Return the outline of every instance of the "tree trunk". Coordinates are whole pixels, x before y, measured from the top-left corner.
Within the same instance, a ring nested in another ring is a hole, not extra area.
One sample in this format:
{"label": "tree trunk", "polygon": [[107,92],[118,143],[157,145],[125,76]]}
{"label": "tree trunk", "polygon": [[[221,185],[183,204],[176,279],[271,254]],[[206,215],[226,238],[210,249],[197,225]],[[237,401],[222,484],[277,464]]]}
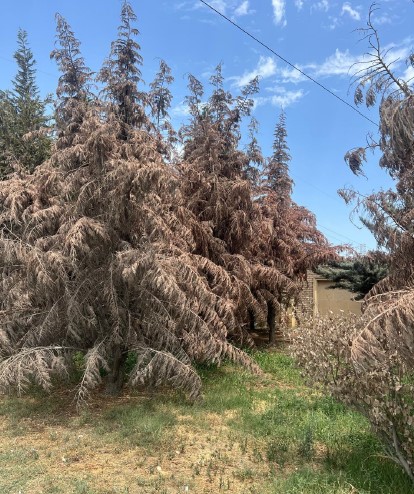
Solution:
{"label": "tree trunk", "polygon": [[268,301],[267,304],[268,311],[267,312],[267,321],[269,332],[269,344],[275,344],[276,340],[276,312],[274,304],[270,301]]}
{"label": "tree trunk", "polygon": [[256,331],[255,324],[255,315],[253,311],[251,310],[248,311],[249,321],[249,331],[250,333],[254,333]]}
{"label": "tree trunk", "polygon": [[127,358],[127,354],[121,346],[117,346],[114,350],[112,361],[111,369],[107,376],[106,380],[106,384],[105,393],[109,395],[115,396],[121,393],[124,383],[124,364]]}

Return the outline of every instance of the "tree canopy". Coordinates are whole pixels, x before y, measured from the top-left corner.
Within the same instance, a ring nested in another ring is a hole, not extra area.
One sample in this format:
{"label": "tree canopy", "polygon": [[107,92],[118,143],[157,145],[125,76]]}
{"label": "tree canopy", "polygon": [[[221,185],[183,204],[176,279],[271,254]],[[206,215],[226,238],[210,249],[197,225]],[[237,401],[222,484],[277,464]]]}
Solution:
{"label": "tree canopy", "polygon": [[[267,321],[272,335],[278,318],[291,297],[299,288],[307,269],[336,254],[317,228],[313,214],[290,200],[292,182],[289,177],[285,122],[283,115],[276,130],[274,155],[268,162],[264,184],[259,183],[260,163],[265,163],[255,138],[257,123],[250,124],[250,144],[244,152],[240,147],[243,119],[250,116],[259,80],[254,79],[236,96],[226,90],[220,63],[211,78],[212,93],[206,99],[204,86],[193,76],[189,75],[189,121],[176,135],[168,120],[172,74],[163,60],[148,94],[141,78],[142,61],[135,15],[129,2],[123,2],[118,35],[101,70],[95,75],[87,66],[80,49],[80,44],[67,21],[57,13],[57,40],[51,55],[60,69],[55,105],[55,137],[50,156],[30,174],[24,171],[6,178],[0,191],[0,344],[0,387],[22,391],[33,381],[49,390],[54,376],[70,372],[77,354],[83,355],[83,374],[76,393],[80,404],[104,380],[107,392],[118,393],[127,379],[131,385],[157,386],[165,383],[181,389],[193,400],[200,396],[201,382],[194,364],[230,359],[258,373],[259,369],[240,346],[254,344],[247,331],[258,321]],[[133,355],[135,364],[127,377],[124,372],[127,355]],[[170,153],[176,139],[182,139],[182,152]]]}
{"label": "tree canopy", "polygon": [[387,276],[388,272],[388,257],[384,252],[374,251],[363,255],[333,261],[326,265],[317,266],[315,272],[334,282],[333,287],[346,289],[356,294],[355,299],[361,301],[377,283]]}
{"label": "tree canopy", "polygon": [[18,47],[14,55],[18,69],[15,77],[12,82],[12,89],[0,92],[0,179],[15,170],[22,168],[31,172],[50,155],[51,140],[49,134],[49,119],[46,115],[46,109],[50,98],[41,99],[36,82],[35,60],[29,45],[26,31],[19,29],[17,36]]}

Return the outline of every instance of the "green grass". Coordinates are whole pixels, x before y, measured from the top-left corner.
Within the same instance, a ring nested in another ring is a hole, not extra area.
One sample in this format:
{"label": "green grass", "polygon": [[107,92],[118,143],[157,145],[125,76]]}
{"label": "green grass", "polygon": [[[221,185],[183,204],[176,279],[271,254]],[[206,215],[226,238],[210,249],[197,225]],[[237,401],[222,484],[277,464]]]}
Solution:
{"label": "green grass", "polygon": [[[260,379],[264,389],[252,386],[252,377],[235,368],[233,372],[228,371],[229,367],[205,369],[203,373],[206,391],[205,408],[221,414],[230,408],[238,409],[238,418],[229,420],[229,425],[244,438],[251,436],[264,440],[267,461],[273,465],[271,485],[265,492],[278,493],[344,493],[357,492],[363,494],[373,493],[390,494],[414,492],[414,487],[399,467],[386,458],[379,442],[372,433],[368,422],[365,418],[332,399],[305,386],[291,358],[285,354],[272,352],[257,352],[252,355],[265,372],[271,375]],[[252,405],[256,400],[268,405],[265,411],[256,411]],[[280,474],[284,468],[288,471],[294,468],[295,472]],[[275,385],[275,378],[280,386]]]}
{"label": "green grass", "polygon": [[[66,392],[50,397],[38,392],[26,398],[5,398],[0,400],[0,417],[8,423],[0,442],[0,493],[74,493],[97,494],[120,493],[202,493],[227,491],[242,494],[406,494],[414,492],[414,488],[401,469],[386,458],[378,441],[373,435],[365,418],[328,397],[305,386],[291,359],[283,353],[261,351],[251,354],[265,372],[262,376],[254,376],[232,365],[198,367],[204,383],[204,400],[190,405],[181,395],[168,391],[144,395],[132,392],[121,399],[97,399],[91,408],[78,416]],[[55,468],[64,456],[63,468]]]}
{"label": "green grass", "polygon": [[110,408],[104,411],[96,427],[96,432],[100,435],[104,435],[110,433],[114,434],[113,441],[126,441],[132,446],[141,446],[145,445],[146,448],[159,448],[162,444],[167,442],[170,437],[169,431],[176,422],[175,415],[167,406],[158,403],[154,400],[145,400],[141,403],[127,404],[122,407],[116,406]]}

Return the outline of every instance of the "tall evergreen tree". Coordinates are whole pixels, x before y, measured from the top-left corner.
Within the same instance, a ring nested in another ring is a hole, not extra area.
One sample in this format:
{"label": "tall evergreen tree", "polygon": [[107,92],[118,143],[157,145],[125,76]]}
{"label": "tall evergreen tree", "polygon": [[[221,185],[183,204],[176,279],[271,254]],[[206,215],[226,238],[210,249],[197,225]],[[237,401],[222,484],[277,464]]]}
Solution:
{"label": "tall evergreen tree", "polygon": [[283,111],[275,128],[273,148],[273,153],[268,162],[265,171],[262,190],[263,194],[260,200],[263,214],[271,223],[272,239],[268,246],[274,254],[268,253],[269,258],[274,260],[280,268],[284,272],[293,279],[305,276],[307,268],[318,264],[317,260],[323,258],[325,254],[330,252],[329,245],[326,239],[316,226],[316,220],[313,214],[305,208],[295,203],[291,198],[293,182],[289,174],[290,152],[287,142],[286,117]]}
{"label": "tall evergreen tree", "polygon": [[19,29],[17,37],[18,47],[14,55],[18,68],[17,74],[12,82],[13,89],[2,93],[0,97],[0,174],[4,175],[17,166],[31,172],[49,156],[51,141],[48,132],[48,123],[49,119],[46,115],[46,108],[50,98],[41,99],[36,82],[35,60],[28,44],[28,39],[26,31]]}
{"label": "tall evergreen tree", "polygon": [[141,128],[149,123],[145,111],[148,97],[144,91],[140,91],[139,86],[143,82],[140,68],[143,62],[140,52],[140,45],[135,41],[140,32],[133,25],[137,18],[130,3],[125,0],[121,10],[121,23],[118,29],[118,38],[112,42],[109,58],[105,62],[98,76],[98,80],[104,83],[103,95],[112,107],[112,112],[121,123],[121,136],[125,141],[132,129]]}
{"label": "tall evergreen tree", "polygon": [[289,165],[291,158],[287,141],[286,118],[284,111],[282,111],[275,129],[273,145],[273,153],[267,164],[265,172],[266,176],[266,187],[270,193],[274,194],[277,202],[281,203],[283,202],[285,206],[289,207],[291,203],[291,196],[293,188],[293,181],[289,174]]}
{"label": "tall evergreen tree", "polygon": [[387,255],[378,251],[372,251],[363,256],[359,256],[332,262],[327,265],[323,265],[316,268],[315,272],[334,282],[334,287],[346,289],[356,294],[355,299],[360,300],[380,281],[387,276],[389,260]]}

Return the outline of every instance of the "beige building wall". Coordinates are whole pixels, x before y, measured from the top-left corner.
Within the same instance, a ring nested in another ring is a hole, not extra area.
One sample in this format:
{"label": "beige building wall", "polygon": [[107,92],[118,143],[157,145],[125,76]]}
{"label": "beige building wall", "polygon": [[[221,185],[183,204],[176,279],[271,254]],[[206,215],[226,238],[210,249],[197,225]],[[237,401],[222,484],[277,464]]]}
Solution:
{"label": "beige building wall", "polygon": [[330,312],[337,313],[341,311],[361,314],[361,302],[353,300],[355,294],[346,290],[337,288],[333,289],[328,287],[332,286],[332,282],[308,270],[307,279],[303,287],[298,306],[298,309],[309,315],[317,315],[315,314],[325,315]]}
{"label": "beige building wall", "polygon": [[347,290],[338,288],[332,289],[332,282],[329,280],[316,278],[314,285],[314,302],[317,314],[325,315],[331,312],[335,314],[339,313],[340,311],[349,312],[356,314],[361,314],[361,302],[353,300],[354,294]]}

